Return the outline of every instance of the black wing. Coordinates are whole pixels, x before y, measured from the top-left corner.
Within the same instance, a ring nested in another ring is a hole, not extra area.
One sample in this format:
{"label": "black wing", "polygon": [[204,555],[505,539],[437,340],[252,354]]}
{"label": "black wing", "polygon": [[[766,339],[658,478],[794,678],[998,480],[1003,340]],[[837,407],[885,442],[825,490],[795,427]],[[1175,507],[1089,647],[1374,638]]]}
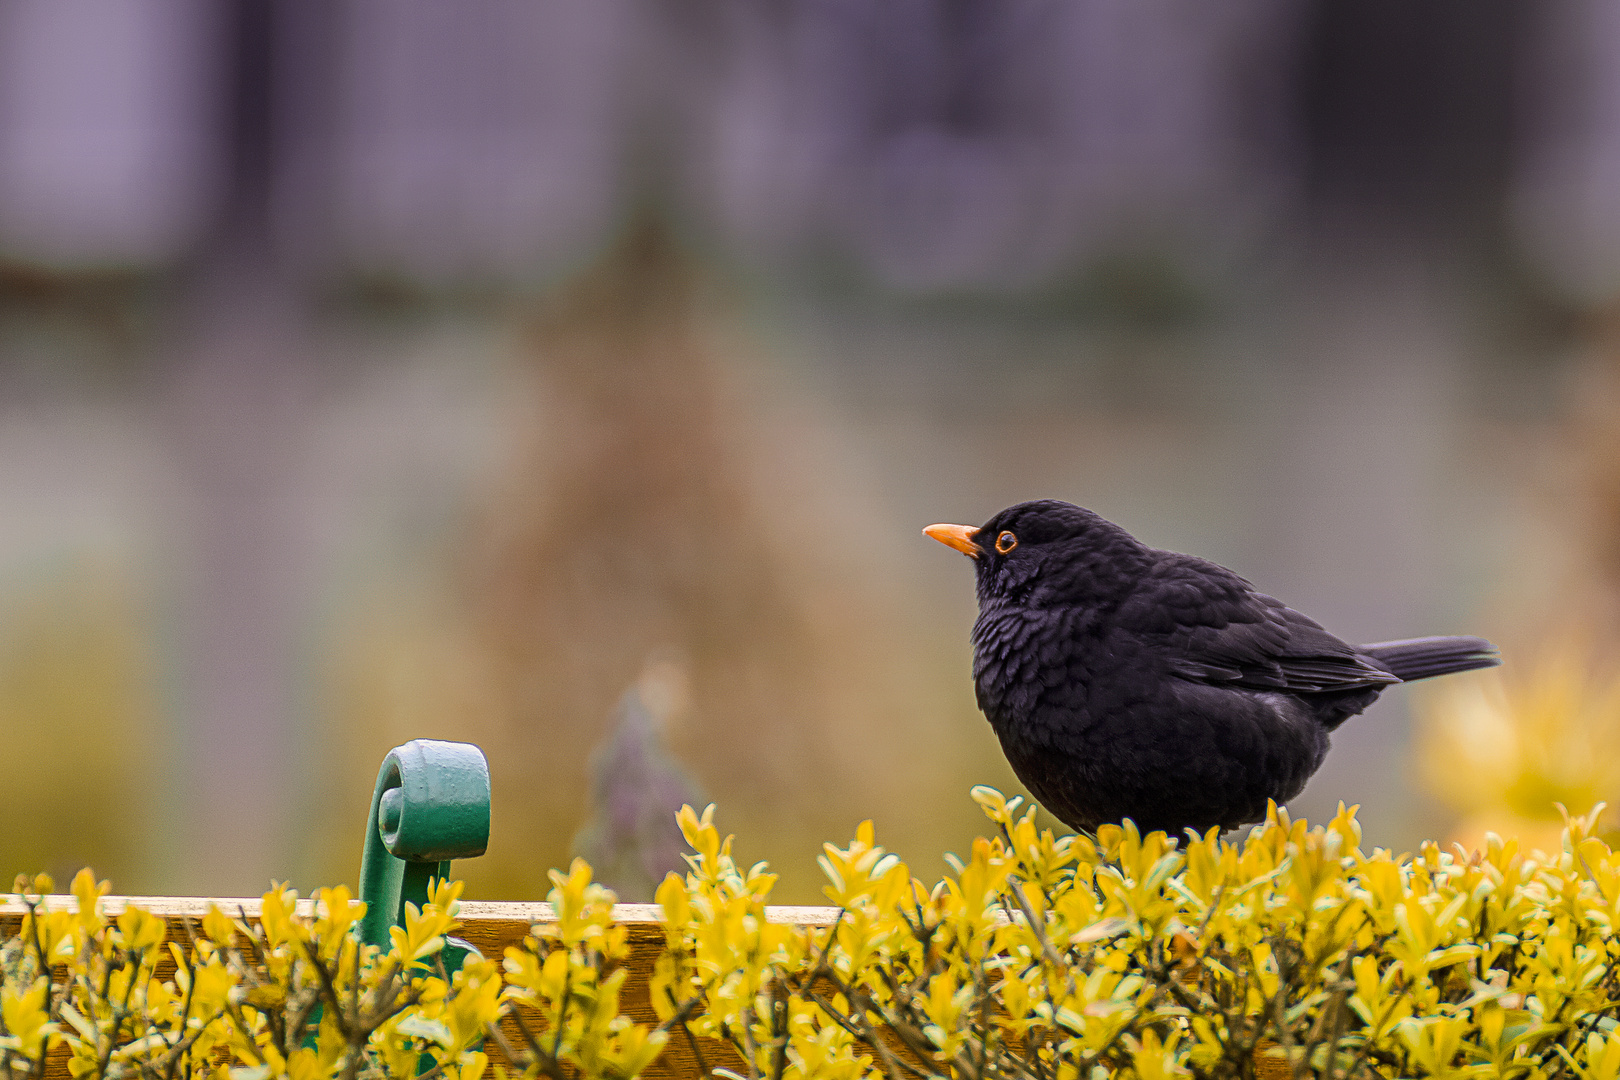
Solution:
{"label": "black wing", "polygon": [[1306,616],[1259,592],[1235,573],[1201,559],[1169,553],[1119,610],[1119,626],[1153,643],[1175,675],[1188,680],[1297,693],[1333,692],[1380,687],[1402,681]]}

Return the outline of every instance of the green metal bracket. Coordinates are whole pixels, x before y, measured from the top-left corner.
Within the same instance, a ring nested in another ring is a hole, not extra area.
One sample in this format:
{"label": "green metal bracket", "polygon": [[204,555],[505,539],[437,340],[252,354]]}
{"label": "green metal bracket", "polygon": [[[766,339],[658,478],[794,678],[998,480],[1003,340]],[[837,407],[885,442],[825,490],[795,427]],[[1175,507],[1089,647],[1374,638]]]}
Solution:
{"label": "green metal bracket", "polygon": [[[488,764],[482,752],[473,744],[417,739],[395,748],[383,759],[369,815],[360,873],[359,899],[369,904],[360,929],[363,942],[387,948],[392,926],[404,924],[405,903],[424,904],[431,879],[449,877],[450,860],[483,855],[488,845],[491,797]],[[446,971],[453,973],[476,948],[452,937],[443,954]]]}

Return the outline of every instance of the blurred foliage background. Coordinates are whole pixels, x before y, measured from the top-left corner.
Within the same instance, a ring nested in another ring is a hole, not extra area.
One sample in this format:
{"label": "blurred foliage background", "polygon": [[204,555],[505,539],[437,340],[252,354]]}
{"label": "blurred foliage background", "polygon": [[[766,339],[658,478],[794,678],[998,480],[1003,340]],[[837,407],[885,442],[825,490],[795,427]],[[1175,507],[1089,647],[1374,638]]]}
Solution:
{"label": "blurred foliage background", "polygon": [[387,749],[413,736],[476,740],[492,759],[495,807],[491,853],[462,867],[472,898],[536,898],[577,845],[618,844],[625,885],[679,853],[645,827],[678,792],[703,792],[782,875],[783,901],[814,900],[816,843],[869,816],[914,860],[961,845],[978,827],[969,785],[1014,783],[971,697],[967,635],[974,608],[969,567],[918,534],[932,520],[978,521],[1024,497],[1060,497],[1096,508],[1149,542],[1221,560],[1352,640],[1475,631],[1504,645],[1505,673],[1394,693],[1336,735],[1333,755],[1294,809],[1317,820],[1358,801],[1369,846],[1560,821],[1552,804],[1620,797],[1608,751],[1620,731],[1614,669],[1620,612],[1620,17],[1603,3],[1410,0],[899,0],[387,2],[383,0],[0,0],[0,736],[9,768],[0,870],[70,871],[87,862],[132,891],[256,895],[274,874],[302,887],[353,880],[374,769]]}

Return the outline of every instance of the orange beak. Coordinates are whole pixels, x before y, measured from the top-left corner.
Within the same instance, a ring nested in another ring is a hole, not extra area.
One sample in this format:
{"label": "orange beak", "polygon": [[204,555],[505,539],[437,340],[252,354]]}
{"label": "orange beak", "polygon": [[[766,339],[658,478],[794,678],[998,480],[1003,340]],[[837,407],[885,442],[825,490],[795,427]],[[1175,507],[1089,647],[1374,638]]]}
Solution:
{"label": "orange beak", "polygon": [[953,524],[933,524],[924,529],[924,534],[973,558],[978,558],[982,551],[972,538],[978,531],[976,527]]}

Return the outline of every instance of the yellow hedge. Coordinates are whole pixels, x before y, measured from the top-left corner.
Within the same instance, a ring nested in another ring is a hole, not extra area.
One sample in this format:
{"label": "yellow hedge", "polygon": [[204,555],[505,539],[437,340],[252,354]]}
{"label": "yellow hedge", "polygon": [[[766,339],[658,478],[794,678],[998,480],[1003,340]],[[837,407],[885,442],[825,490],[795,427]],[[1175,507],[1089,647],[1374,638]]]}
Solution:
{"label": "yellow hedge", "polygon": [[[624,1014],[626,928],[613,924],[613,898],[582,863],[552,874],[554,917],[499,961],[473,962],[447,980],[435,957],[453,923],[458,886],[444,884],[384,951],[359,947],[353,932],[360,908],[343,889],[323,890],[313,913],[298,915],[291,891],[269,892],[258,925],[211,912],[190,947],[162,946],[161,922],[132,908],[111,921],[99,914],[93,876],[76,878],[77,914],[38,904],[47,881],[26,885],[23,929],[0,947],[0,1072],[38,1076],[50,1045],[65,1043],[74,1075],[318,1080],[329,1077],[508,1074],[629,1078],[648,1068],[672,1037],[696,1047],[730,1044],[737,1057],[704,1062],[715,1073],[760,1078],[954,1077],[1035,1080],[1253,1076],[1257,1054],[1299,1077],[1507,1077],[1516,1080],[1620,1080],[1615,924],[1620,911],[1620,857],[1592,832],[1596,814],[1568,819],[1562,850],[1545,856],[1492,837],[1483,852],[1425,846],[1414,857],[1362,851],[1353,809],[1314,829],[1278,810],[1239,845],[1105,828],[1094,838],[1043,833],[1017,802],[980,787],[974,794],[997,829],[932,886],[876,844],[870,822],[843,848],[828,844],[820,860],[840,915],[830,928],[767,921],[764,908],[774,879],[762,864],[744,869],[706,812],[681,811],[693,869],[659,888],[667,946],[649,980],[656,1025]],[[175,964],[174,975],[156,976],[160,958]]]}
{"label": "yellow hedge", "polygon": [[1163,835],[1105,826],[1095,839],[1042,832],[997,791],[974,790],[1001,835],[977,841],[954,875],[929,888],[875,844],[869,823],[846,849],[828,845],[821,861],[842,914],[832,931],[795,932],[760,918],[771,877],[760,867],[741,872],[708,820],[684,811],[681,825],[697,853],[691,875],[661,888],[670,948],[654,977],[655,1003],[672,1019],[699,997],[708,1011],[688,1025],[731,1041],[760,1076],[949,1076],[1052,1078],[1253,1076],[1255,1052],[1280,1058],[1299,1077],[1410,1077],[1614,1080],[1620,1073],[1614,930],[1620,906],[1620,857],[1591,832],[1596,814],[1567,821],[1563,851],[1544,857],[1493,837],[1483,852],[1443,851],[1431,842],[1414,857],[1362,851],[1353,810],[1314,830],[1277,810],[1239,846],[1211,835],[1178,846]]}

